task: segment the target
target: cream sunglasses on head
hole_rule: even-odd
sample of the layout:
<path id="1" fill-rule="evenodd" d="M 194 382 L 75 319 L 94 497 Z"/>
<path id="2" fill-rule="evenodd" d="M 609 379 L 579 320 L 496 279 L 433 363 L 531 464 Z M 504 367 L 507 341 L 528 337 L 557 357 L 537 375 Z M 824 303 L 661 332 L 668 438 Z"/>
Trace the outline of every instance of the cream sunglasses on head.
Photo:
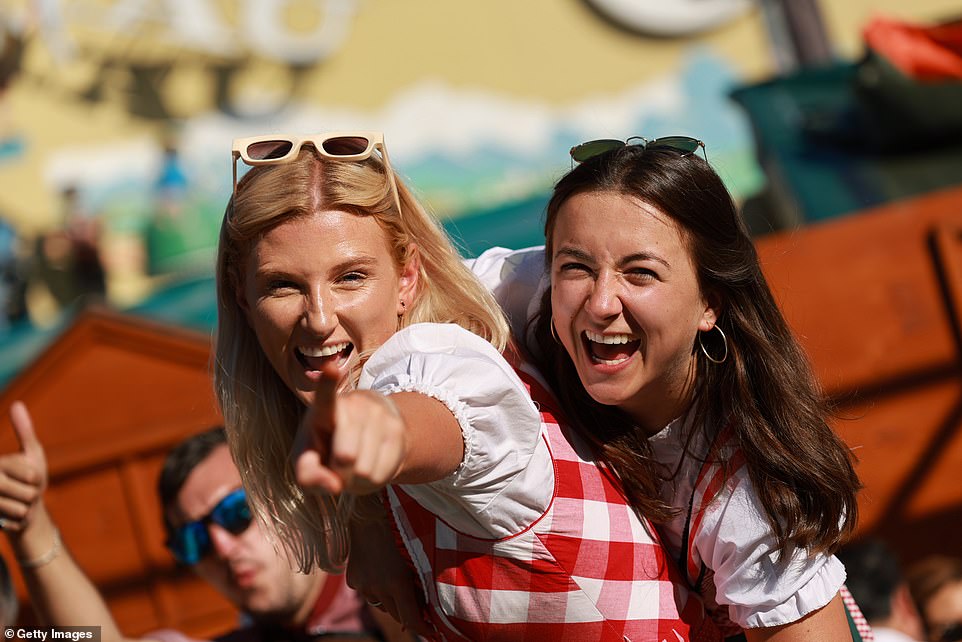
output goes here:
<path id="1" fill-rule="evenodd" d="M 376 149 L 380 151 L 380 155 L 391 187 L 398 213 L 402 212 L 395 178 L 381 132 L 334 132 L 298 136 L 279 134 L 234 139 L 232 151 L 233 171 L 233 193 L 236 194 L 237 184 L 237 158 L 252 167 L 290 162 L 296 157 L 304 144 L 311 143 L 319 155 L 327 159 L 339 161 L 362 161 L 373 155 Z"/>

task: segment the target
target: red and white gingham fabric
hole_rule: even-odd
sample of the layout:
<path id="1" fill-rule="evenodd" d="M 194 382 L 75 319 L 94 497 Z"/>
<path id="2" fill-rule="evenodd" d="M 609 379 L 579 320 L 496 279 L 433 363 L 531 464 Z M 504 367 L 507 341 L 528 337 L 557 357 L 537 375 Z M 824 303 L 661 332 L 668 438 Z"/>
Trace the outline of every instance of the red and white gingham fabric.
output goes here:
<path id="1" fill-rule="evenodd" d="M 590 450 L 556 421 L 553 400 L 536 380 L 521 369 L 517 372 L 541 407 L 542 435 L 551 451 L 555 472 L 555 491 L 548 511 L 525 531 L 500 540 L 481 539 L 460 533 L 422 507 L 400 487 L 388 487 L 388 501 L 408 553 L 425 589 L 431 618 L 441 640 L 565 641 L 666 642 L 721 640 L 720 634 L 707 616 L 699 598 L 687 589 L 676 567 L 650 533 L 655 531 L 636 516 L 612 479 L 590 459 Z"/>
<path id="2" fill-rule="evenodd" d="M 840 590 L 840 594 L 843 600 L 845 606 L 850 615 L 863 642 L 874 642 L 875 639 L 874 634 L 870 625 L 864 616 L 854 598 L 844 584 Z"/>

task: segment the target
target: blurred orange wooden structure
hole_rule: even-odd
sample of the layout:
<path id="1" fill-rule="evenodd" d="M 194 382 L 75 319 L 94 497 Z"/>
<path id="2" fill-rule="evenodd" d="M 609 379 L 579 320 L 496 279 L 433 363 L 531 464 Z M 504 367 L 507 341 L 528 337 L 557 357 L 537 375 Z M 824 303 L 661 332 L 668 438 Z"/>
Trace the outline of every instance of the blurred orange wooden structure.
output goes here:
<path id="1" fill-rule="evenodd" d="M 238 620 L 235 609 L 209 586 L 185 569 L 177 568 L 163 544 L 164 536 L 155 482 L 165 454 L 182 439 L 220 422 L 209 372 L 210 340 L 206 336 L 99 309 L 90 309 L 80 314 L 71 326 L 0 394 L 0 452 L 7 453 L 19 448 L 6 409 L 18 398 L 27 404 L 48 459 L 50 478 L 47 503 L 62 532 L 65 544 L 106 597 L 122 631 L 133 636 L 164 627 L 173 627 L 201 636 L 224 632 Z M 26 592 L 15 564 L 9 562 L 22 599 Z M 34 621 L 30 608 L 24 604 L 19 618 L 24 624 Z M 7 561 L 14 559 L 5 538 L 0 538 L 0 548 Z"/>
<path id="2" fill-rule="evenodd" d="M 933 551 L 959 555 L 962 533 L 962 393 L 962 186 L 860 212 L 795 231 L 764 237 L 757 244 L 764 269 L 782 309 L 809 354 L 825 391 L 838 403 L 841 417 L 834 426 L 861 459 L 858 471 L 865 486 L 860 498 L 860 535 L 878 535 L 888 540 L 906 563 Z"/>
<path id="3" fill-rule="evenodd" d="M 866 486 L 860 498 L 860 535 L 875 534 L 885 537 L 906 561 L 931 552 L 958 552 L 962 531 L 962 369 L 962 188 L 955 188 L 759 239 L 757 246 L 773 291 L 809 353 L 826 392 L 838 402 L 842 418 L 835 425 L 860 458 L 859 472 Z M 5 410 L 14 399 L 23 399 L 30 408 L 50 462 L 51 480 L 48 502 L 73 553 L 106 596 L 125 633 L 135 635 L 160 627 L 175 627 L 200 637 L 228 629 L 236 617 L 228 604 L 189 573 L 176 569 L 165 549 L 154 485 L 162 457 L 175 442 L 219 421 L 210 383 L 208 337 L 115 313 L 92 309 L 84 314 L 0 395 L 0 451 L 9 452 L 17 447 Z M 10 559 L 5 540 L 0 547 Z"/>

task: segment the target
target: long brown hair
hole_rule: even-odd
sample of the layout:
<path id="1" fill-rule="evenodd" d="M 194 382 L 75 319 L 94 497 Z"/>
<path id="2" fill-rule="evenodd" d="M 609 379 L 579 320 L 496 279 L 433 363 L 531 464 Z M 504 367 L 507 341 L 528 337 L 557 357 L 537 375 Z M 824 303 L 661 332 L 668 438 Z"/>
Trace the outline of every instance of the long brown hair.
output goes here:
<path id="1" fill-rule="evenodd" d="M 727 336 L 729 356 L 722 364 L 711 363 L 693 344 L 696 370 L 691 423 L 704 433 L 707 444 L 729 423 L 781 551 L 797 545 L 812 552 L 833 551 L 852 533 L 857 521 L 856 495 L 861 486 L 854 469 L 854 456 L 827 424 L 830 411 L 801 348 L 779 310 L 761 270 L 756 250 L 724 184 L 708 163 L 696 155 L 628 146 L 586 160 L 558 181 L 547 209 L 545 259 L 549 268 L 553 251 L 553 233 L 561 206 L 575 194 L 591 192 L 619 193 L 655 206 L 678 224 L 693 262 L 701 291 L 720 300 L 718 324 Z M 620 479 L 631 503 L 652 521 L 665 522 L 680 510 L 659 499 L 659 489 L 670 473 L 654 462 L 647 438 L 620 409 L 595 402 L 585 390 L 564 347 L 551 336 L 550 288 L 534 321 L 534 345 L 531 351 L 580 432 L 596 446 L 602 458 Z"/>
<path id="2" fill-rule="evenodd" d="M 327 161 L 311 147 L 304 147 L 292 162 L 253 168 L 244 176 L 227 206 L 220 233 L 217 261 L 218 322 L 214 376 L 216 394 L 224 417 L 230 447 L 257 515 L 279 539 L 305 573 L 317 565 L 330 571 L 341 567 L 347 552 L 346 517 L 329 495 L 306 495 L 296 483 L 290 458 L 295 432 L 305 408 L 302 402 L 289 390 L 267 360 L 238 302 L 244 287 L 244 265 L 251 248 L 264 233 L 286 221 L 329 208 L 372 217 L 387 233 L 398 269 L 407 264 L 409 246 L 416 245 L 420 267 L 417 295 L 399 321 L 399 328 L 418 322 L 455 323 L 484 338 L 501 351 L 510 337 L 507 322 L 492 295 L 471 274 L 437 221 L 429 215 L 399 178 L 396 183 L 403 212 L 398 212 L 383 165 L 375 156 L 361 162 Z"/>

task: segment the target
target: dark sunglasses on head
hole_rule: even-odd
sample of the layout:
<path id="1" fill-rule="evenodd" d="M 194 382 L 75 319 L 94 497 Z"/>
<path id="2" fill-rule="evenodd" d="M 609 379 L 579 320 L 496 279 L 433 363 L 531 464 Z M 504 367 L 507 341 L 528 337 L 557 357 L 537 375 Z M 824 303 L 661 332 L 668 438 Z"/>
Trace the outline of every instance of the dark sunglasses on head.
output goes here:
<path id="1" fill-rule="evenodd" d="M 210 523 L 216 524 L 234 535 L 239 535 L 247 530 L 253 519 L 244 489 L 240 488 L 230 493 L 220 500 L 211 511 L 200 519 L 182 525 L 171 532 L 166 543 L 167 547 L 179 562 L 189 565 L 195 565 L 210 552 L 212 546 L 208 527 Z"/>
<path id="2" fill-rule="evenodd" d="M 629 146 L 639 146 L 647 150 L 671 150 L 679 153 L 683 156 L 691 155 L 701 148 L 707 162 L 707 154 L 704 142 L 700 140 L 686 136 L 669 136 L 654 139 L 650 141 L 641 136 L 634 136 L 626 140 L 602 139 L 585 142 L 571 148 L 569 153 L 575 162 L 582 163 L 592 158 L 613 150 Z"/>

